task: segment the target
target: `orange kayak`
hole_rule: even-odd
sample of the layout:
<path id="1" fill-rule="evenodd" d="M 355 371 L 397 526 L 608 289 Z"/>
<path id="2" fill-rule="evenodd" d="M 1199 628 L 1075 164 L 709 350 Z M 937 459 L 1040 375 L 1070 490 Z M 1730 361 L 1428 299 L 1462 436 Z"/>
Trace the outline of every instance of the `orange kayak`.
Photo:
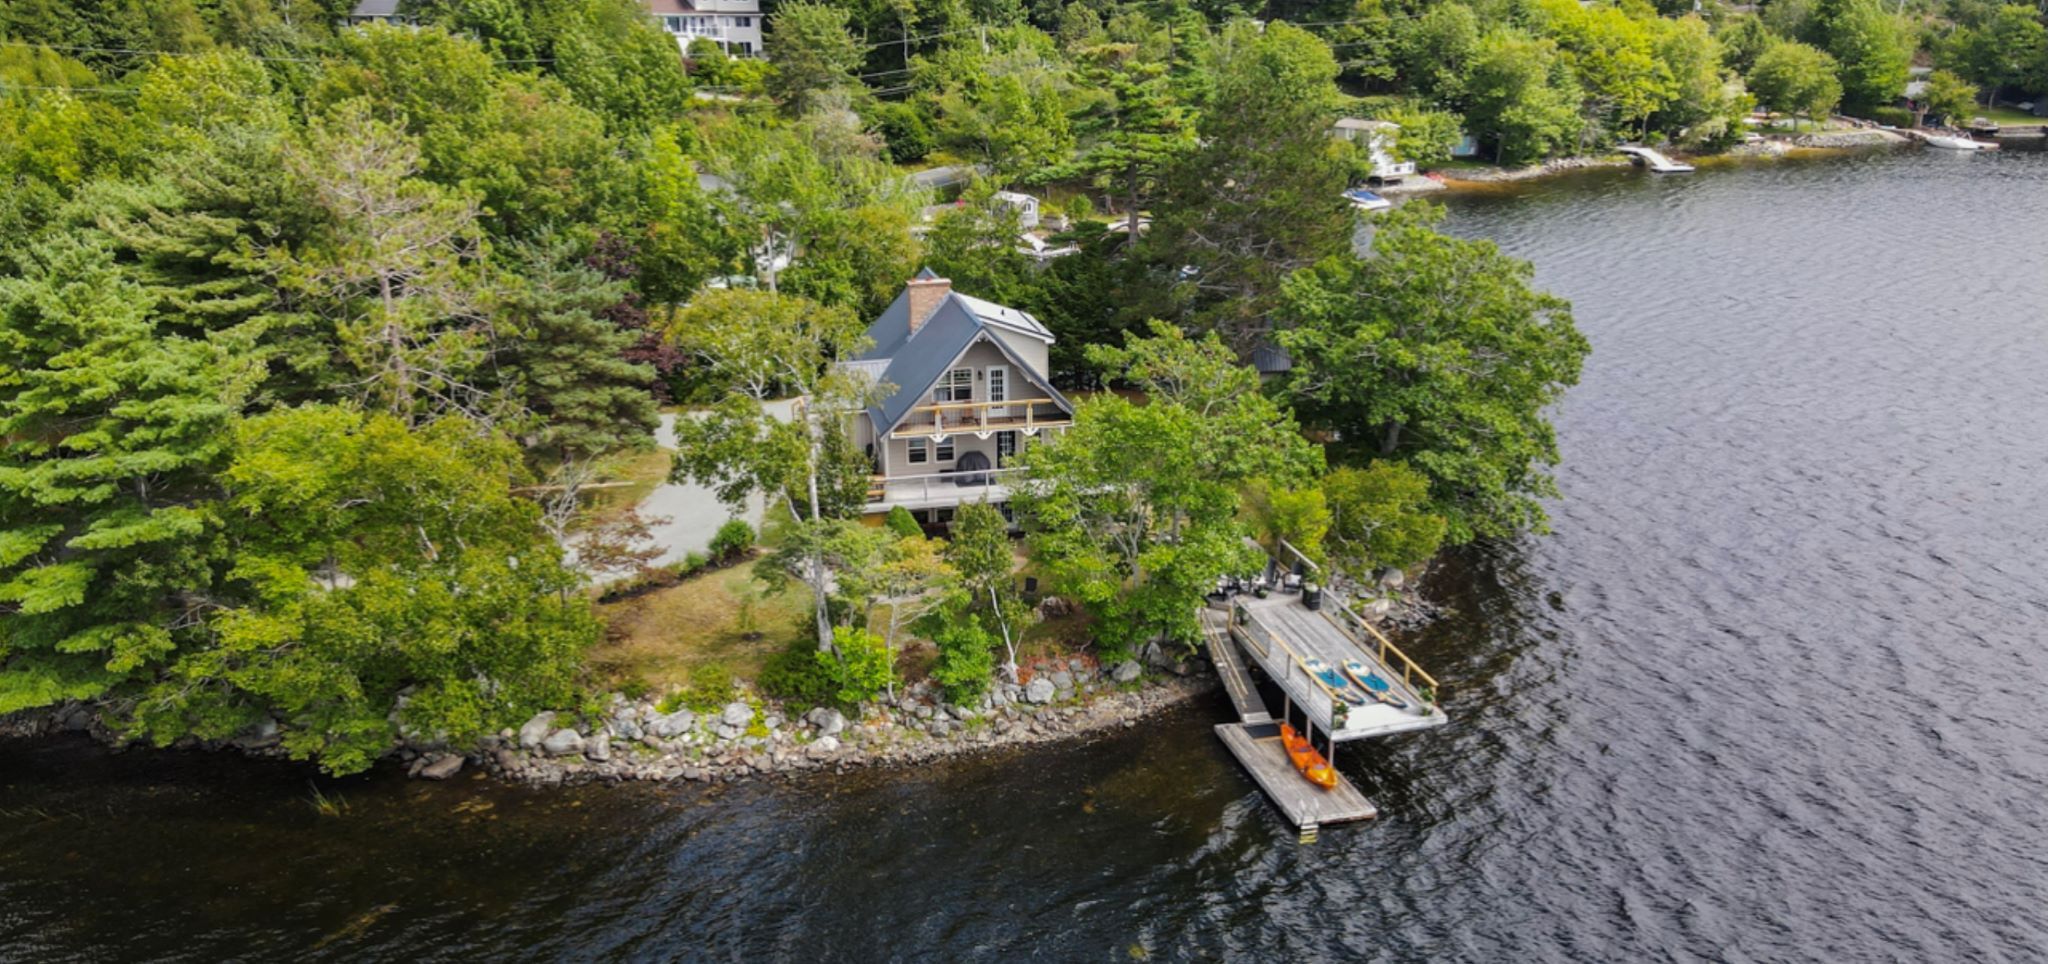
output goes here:
<path id="1" fill-rule="evenodd" d="M 1291 752 L 1295 750 L 1309 748 L 1309 741 L 1287 723 L 1282 723 L 1279 728 L 1280 736 L 1285 747 Z"/>
<path id="2" fill-rule="evenodd" d="M 1326 790 L 1334 788 L 1338 779 L 1333 769 L 1319 758 L 1302 770 L 1303 776 L 1312 783 Z"/>

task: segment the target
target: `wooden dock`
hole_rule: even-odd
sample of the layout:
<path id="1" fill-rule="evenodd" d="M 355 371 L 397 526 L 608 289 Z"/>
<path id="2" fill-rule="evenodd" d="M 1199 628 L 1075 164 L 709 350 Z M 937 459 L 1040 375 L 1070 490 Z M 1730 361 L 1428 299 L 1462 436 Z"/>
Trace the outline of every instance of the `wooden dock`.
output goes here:
<path id="1" fill-rule="evenodd" d="M 1292 765 L 1278 735 L 1276 724 L 1247 725 L 1226 723 L 1214 726 L 1216 733 L 1271 800 L 1298 829 L 1304 842 L 1312 842 L 1322 825 L 1374 819 L 1378 810 L 1349 780 L 1338 774 L 1336 787 L 1326 790 L 1309 783 Z"/>
<path id="2" fill-rule="evenodd" d="M 1272 718 L 1244 664 L 1243 660 L 1230 636 L 1227 613 L 1205 608 L 1200 613 L 1203 633 L 1209 654 L 1244 725 L 1272 723 Z"/>

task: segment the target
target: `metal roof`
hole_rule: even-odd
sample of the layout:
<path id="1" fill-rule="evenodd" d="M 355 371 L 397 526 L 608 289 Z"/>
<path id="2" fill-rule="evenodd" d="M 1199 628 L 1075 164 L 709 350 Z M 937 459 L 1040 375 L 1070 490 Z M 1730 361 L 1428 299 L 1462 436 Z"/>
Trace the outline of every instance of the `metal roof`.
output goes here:
<path id="1" fill-rule="evenodd" d="M 398 16 L 401 0 L 362 0 L 355 5 L 352 11 L 352 16 L 359 17 L 381 17 L 386 18 Z"/>
<path id="2" fill-rule="evenodd" d="M 934 309 L 930 318 L 912 335 L 908 325 L 908 294 L 907 289 L 879 316 L 866 332 L 874 345 L 847 366 L 873 376 L 879 366 L 879 380 L 895 387 L 868 412 L 879 433 L 891 430 L 973 344 L 984 337 L 999 348 L 1025 378 L 1070 413 L 1073 405 L 1047 381 L 1044 374 L 1020 359 L 1003 338 L 989 329 L 1001 328 L 1052 341 L 1051 332 L 1026 312 L 952 292 Z M 923 281 L 939 277 L 927 268 L 916 276 Z"/>

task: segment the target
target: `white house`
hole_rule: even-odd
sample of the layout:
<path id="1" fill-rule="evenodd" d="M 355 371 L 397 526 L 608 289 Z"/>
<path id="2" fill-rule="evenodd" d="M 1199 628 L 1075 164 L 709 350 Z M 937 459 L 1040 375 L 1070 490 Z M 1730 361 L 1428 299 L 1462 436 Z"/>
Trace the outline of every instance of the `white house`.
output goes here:
<path id="1" fill-rule="evenodd" d="M 416 18 L 401 11 L 402 0 L 361 0 L 352 7 L 348 16 L 343 19 L 344 26 L 358 26 L 379 23 L 394 25 L 410 25 L 416 23 Z"/>
<path id="2" fill-rule="evenodd" d="M 710 39 L 732 56 L 757 56 L 762 48 L 762 19 L 758 0 L 648 0 L 649 12 L 666 31 L 675 37 L 680 48 L 686 51 L 692 41 L 700 37 Z"/>
<path id="3" fill-rule="evenodd" d="M 1352 118 L 1342 118 L 1335 122 L 1333 131 L 1335 135 L 1367 147 L 1373 167 L 1373 179 L 1382 182 L 1400 180 L 1417 172 L 1414 162 L 1396 160 L 1393 152 L 1400 129 L 1399 125 L 1388 121 Z"/>

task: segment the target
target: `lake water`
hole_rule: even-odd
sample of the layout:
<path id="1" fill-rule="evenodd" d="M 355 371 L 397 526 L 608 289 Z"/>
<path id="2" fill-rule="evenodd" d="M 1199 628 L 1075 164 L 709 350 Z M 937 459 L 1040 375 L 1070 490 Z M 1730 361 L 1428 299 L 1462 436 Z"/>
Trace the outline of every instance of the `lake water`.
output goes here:
<path id="1" fill-rule="evenodd" d="M 2048 381 L 2048 155 L 1909 153 L 1713 168 L 1679 179 L 1616 170 L 1450 199 L 1449 231 L 1495 239 L 1569 299 L 1595 348 L 1582 383 L 1556 413 L 1565 458 L 1554 535 L 1462 554 L 1428 581 L 1450 614 L 1407 647 L 1446 684 L 1452 727 L 1343 752 L 1339 767 L 1382 807 L 1382 817 L 1301 847 L 1208 731 L 1227 711 L 1221 696 L 1100 741 L 968 761 L 933 771 L 746 785 L 541 792 L 466 782 L 318 781 L 344 815 L 318 815 L 304 771 L 207 755 L 107 754 L 78 743 L 0 744 L 0 960 L 784 960 L 979 959 L 2017 961 L 2048 957 Z"/>

